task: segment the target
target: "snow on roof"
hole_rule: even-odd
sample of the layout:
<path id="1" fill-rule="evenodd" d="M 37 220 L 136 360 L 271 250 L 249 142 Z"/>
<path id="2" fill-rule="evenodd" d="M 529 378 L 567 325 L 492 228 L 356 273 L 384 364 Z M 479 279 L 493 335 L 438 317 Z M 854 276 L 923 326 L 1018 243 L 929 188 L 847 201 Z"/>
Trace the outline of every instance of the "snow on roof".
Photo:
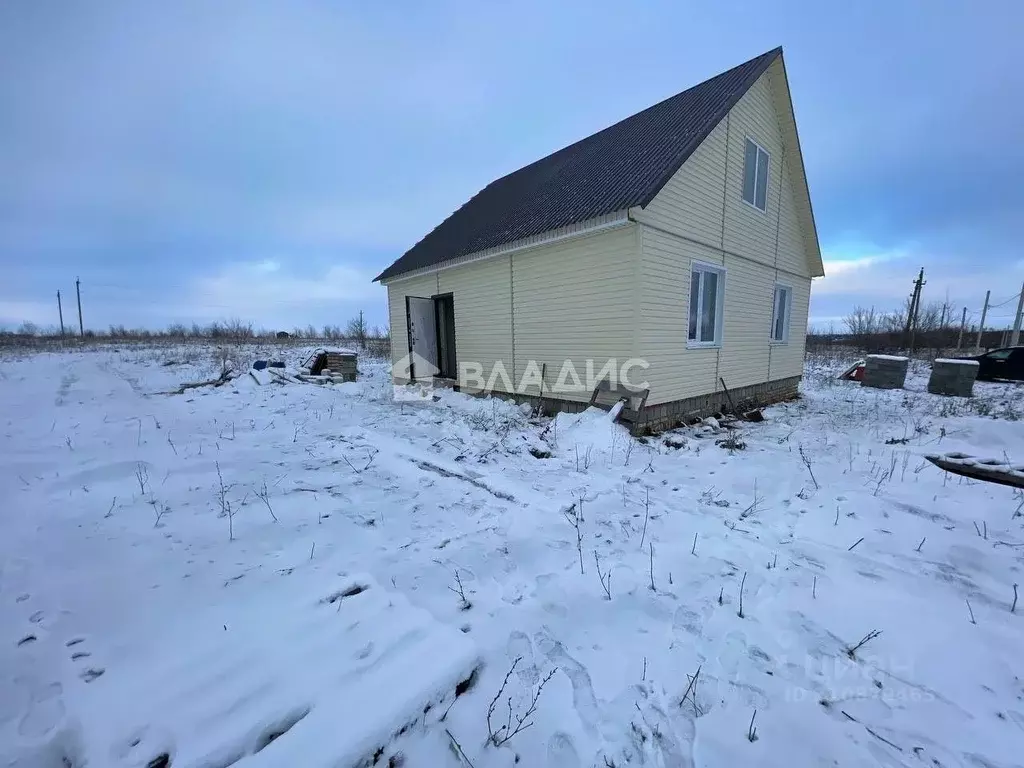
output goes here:
<path id="1" fill-rule="evenodd" d="M 977 360 L 969 359 L 952 359 L 940 358 L 933 361 L 936 363 L 975 366 L 979 366 L 980 364 Z"/>
<path id="2" fill-rule="evenodd" d="M 897 356 L 878 354 L 872 354 L 867 356 L 869 360 L 870 359 L 904 362 L 909 360 L 909 358 L 902 356 Z"/>

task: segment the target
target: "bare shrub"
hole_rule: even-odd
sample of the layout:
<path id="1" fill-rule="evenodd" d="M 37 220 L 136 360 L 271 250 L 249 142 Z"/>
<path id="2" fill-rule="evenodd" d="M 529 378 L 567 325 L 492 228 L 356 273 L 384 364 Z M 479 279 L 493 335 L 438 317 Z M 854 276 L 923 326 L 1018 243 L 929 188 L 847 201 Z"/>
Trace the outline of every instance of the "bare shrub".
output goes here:
<path id="1" fill-rule="evenodd" d="M 512 697 L 507 697 L 508 714 L 505 725 L 494 727 L 492 721 L 498 702 L 502 698 L 511 676 L 518 665 L 522 661 L 522 657 L 517 657 L 513 662 L 495 696 L 488 707 L 487 716 L 488 742 L 496 747 L 500 747 L 526 728 L 530 727 L 533 723 L 530 719 L 535 712 L 539 699 L 544 688 L 557 671 L 556 667 L 541 681 L 534 691 L 530 703 L 521 714 L 513 712 Z"/>

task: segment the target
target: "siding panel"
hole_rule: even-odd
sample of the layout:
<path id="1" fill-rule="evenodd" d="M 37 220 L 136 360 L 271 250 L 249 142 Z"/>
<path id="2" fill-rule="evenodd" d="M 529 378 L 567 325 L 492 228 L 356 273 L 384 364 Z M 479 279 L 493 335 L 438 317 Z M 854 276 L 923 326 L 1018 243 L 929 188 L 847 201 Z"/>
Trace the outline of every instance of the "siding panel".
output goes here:
<path id="1" fill-rule="evenodd" d="M 776 231 L 778 218 L 783 147 L 767 72 L 749 90 L 729 114 L 729 121 L 727 189 L 725 195 L 725 216 L 724 249 L 774 267 Z M 743 177 L 745 160 L 745 142 L 748 137 L 768 151 L 770 156 L 767 196 L 767 212 L 762 212 L 742 200 Z"/>
<path id="2" fill-rule="evenodd" d="M 784 183 L 781 190 L 777 266 L 781 271 L 810 278 L 811 272 L 810 262 L 805 250 L 805 242 L 795 203 L 793 184 Z M 784 181 L 788 181 L 793 170 L 788 159 L 784 164 Z"/>
<path id="3" fill-rule="evenodd" d="M 438 293 L 453 293 L 457 371 L 462 371 L 465 364 L 479 365 L 488 373 L 499 360 L 511 372 L 512 357 L 511 280 L 509 256 L 505 255 L 438 272 Z"/>
<path id="4" fill-rule="evenodd" d="M 726 255 L 727 274 L 723 344 L 720 354 L 719 375 L 731 389 L 769 381 L 769 354 L 770 328 L 774 296 L 775 272 L 772 267 L 734 256 Z"/>
<path id="5" fill-rule="evenodd" d="M 546 363 L 545 392 L 569 400 L 588 400 L 591 391 L 551 393 L 551 387 L 558 379 L 566 360 L 570 360 L 581 381 L 586 384 L 587 359 L 593 360 L 593 370 L 598 371 L 613 357 L 619 366 L 634 355 L 638 248 L 636 226 L 630 225 L 512 255 L 515 332 L 515 385 L 519 383 L 532 360 L 540 370 Z M 536 386 L 522 389 L 523 394 L 538 394 Z"/>
<path id="6" fill-rule="evenodd" d="M 475 364 L 481 366 L 485 382 L 493 381 L 495 392 L 509 391 L 503 376 L 491 377 L 500 361 L 513 389 L 519 384 L 532 359 L 538 371 L 547 363 L 545 392 L 550 394 L 566 360 L 570 360 L 582 383 L 586 384 L 587 360 L 593 360 L 592 369 L 598 372 L 610 358 L 619 365 L 634 356 L 637 312 L 638 235 L 636 225 L 625 226 L 446 269 L 431 275 L 397 281 L 388 285 L 389 313 L 392 330 L 394 363 L 405 357 L 408 349 L 405 296 L 430 296 L 447 293 L 453 294 L 456 332 L 456 353 L 458 365 Z M 556 394 L 566 399 L 588 400 L 589 388 L 577 392 Z M 538 394 L 537 387 L 525 387 L 523 394 Z"/>
<path id="7" fill-rule="evenodd" d="M 637 220 L 667 231 L 672 231 L 708 244 L 722 246 L 722 201 L 725 167 L 727 125 L 724 119 L 712 132 L 646 208 L 635 215 Z"/>
<path id="8" fill-rule="evenodd" d="M 714 391 L 719 350 L 714 348 L 687 349 L 688 314 L 691 264 L 695 260 L 718 264 L 724 263 L 721 251 L 694 244 L 679 237 L 644 226 L 641 235 L 642 251 L 639 353 L 650 365 L 645 374 L 651 388 L 648 402 L 652 405 Z M 727 275 L 725 291 L 728 297 L 729 283 Z"/>

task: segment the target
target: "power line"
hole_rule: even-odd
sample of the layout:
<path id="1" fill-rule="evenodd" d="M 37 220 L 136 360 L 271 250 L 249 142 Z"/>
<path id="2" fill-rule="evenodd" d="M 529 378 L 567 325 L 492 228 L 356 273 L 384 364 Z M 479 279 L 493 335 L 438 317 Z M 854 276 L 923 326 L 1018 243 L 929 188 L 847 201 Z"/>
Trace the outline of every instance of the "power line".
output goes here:
<path id="1" fill-rule="evenodd" d="M 1020 293 L 1018 293 L 1004 301 L 996 304 L 989 304 L 990 308 L 997 308 L 1018 300 L 1020 297 Z"/>

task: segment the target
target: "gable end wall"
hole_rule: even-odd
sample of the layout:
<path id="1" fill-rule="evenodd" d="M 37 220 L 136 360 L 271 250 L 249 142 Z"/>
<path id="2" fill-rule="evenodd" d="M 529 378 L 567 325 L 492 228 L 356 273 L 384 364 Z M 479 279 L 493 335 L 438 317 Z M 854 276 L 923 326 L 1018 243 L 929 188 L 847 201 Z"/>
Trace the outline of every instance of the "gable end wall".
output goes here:
<path id="1" fill-rule="evenodd" d="M 814 259 L 806 226 L 800 217 L 794 193 L 795 170 L 787 159 L 783 128 L 776 107 L 780 102 L 774 86 L 785 87 L 781 62 L 776 62 L 749 90 L 647 207 L 632 211 L 632 218 L 641 224 L 641 313 L 640 354 L 650 362 L 651 405 L 719 391 L 722 377 L 730 389 L 801 376 Z M 717 348 L 686 348 L 691 265 L 694 260 L 718 265 L 726 269 L 723 343 Z M 770 153 L 767 211 L 763 213 L 741 200 L 745 141 L 748 135 Z M 771 343 L 770 327 L 776 281 L 794 289 L 788 343 Z"/>

